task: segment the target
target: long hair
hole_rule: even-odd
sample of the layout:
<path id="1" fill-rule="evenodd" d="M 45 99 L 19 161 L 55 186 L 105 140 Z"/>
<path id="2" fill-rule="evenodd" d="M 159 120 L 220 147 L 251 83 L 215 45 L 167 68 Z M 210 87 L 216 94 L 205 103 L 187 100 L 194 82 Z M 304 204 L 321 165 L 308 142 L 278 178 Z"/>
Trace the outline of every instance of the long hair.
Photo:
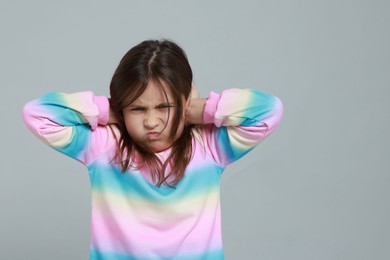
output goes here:
<path id="1" fill-rule="evenodd" d="M 126 128 L 122 112 L 123 108 L 136 100 L 144 91 L 150 81 L 154 81 L 162 90 L 166 94 L 162 82 L 166 83 L 169 88 L 173 98 L 175 113 L 168 113 L 174 115 L 171 130 L 169 136 L 173 139 L 180 125 L 180 121 L 184 119 L 185 101 L 190 97 L 193 74 L 185 52 L 175 43 L 168 40 L 150 40 L 144 41 L 130 49 L 121 60 L 112 78 L 110 85 L 110 106 L 117 119 L 117 124 L 121 136 L 117 138 L 118 144 L 116 159 L 121 165 L 122 174 L 132 167 L 140 168 L 146 163 L 151 170 L 152 178 L 157 187 L 166 184 L 170 186 L 175 185 L 182 179 L 186 168 L 190 161 L 192 156 L 192 126 L 185 124 L 182 134 L 172 145 L 171 152 L 169 156 L 165 162 L 161 162 L 157 155 L 133 141 Z M 141 161 L 134 162 L 135 157 L 140 157 Z M 165 171 L 170 168 L 170 173 Z"/>

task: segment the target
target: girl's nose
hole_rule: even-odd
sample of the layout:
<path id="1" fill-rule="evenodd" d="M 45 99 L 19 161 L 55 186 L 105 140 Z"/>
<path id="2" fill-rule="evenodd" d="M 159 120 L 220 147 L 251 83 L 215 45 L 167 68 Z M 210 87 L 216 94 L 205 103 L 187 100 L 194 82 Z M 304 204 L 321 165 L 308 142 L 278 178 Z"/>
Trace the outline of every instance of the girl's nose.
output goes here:
<path id="1" fill-rule="evenodd" d="M 147 112 L 144 119 L 144 124 L 145 128 L 150 129 L 148 130 L 152 130 L 154 129 L 158 126 L 159 122 L 157 114 L 154 112 Z"/>

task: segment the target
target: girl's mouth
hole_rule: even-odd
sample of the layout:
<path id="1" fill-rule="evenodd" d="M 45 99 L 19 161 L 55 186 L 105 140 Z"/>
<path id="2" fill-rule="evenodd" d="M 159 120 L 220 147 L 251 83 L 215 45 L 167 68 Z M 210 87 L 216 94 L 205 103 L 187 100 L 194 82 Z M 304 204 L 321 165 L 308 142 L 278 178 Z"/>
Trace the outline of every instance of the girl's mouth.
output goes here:
<path id="1" fill-rule="evenodd" d="M 158 132 L 148 132 L 147 135 L 148 138 L 151 139 L 158 139 L 158 138 L 160 135 L 160 133 Z"/>

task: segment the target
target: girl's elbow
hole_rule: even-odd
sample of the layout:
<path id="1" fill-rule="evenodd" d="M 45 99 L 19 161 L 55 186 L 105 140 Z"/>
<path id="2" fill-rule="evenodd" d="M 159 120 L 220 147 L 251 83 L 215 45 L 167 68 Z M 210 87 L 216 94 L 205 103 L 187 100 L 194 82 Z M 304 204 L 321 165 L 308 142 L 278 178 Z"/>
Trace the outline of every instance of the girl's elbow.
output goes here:
<path id="1" fill-rule="evenodd" d="M 32 121 L 33 121 L 34 101 L 30 101 L 25 104 L 22 109 L 22 118 L 27 127 L 31 128 Z"/>
<path id="2" fill-rule="evenodd" d="M 276 121 L 278 125 L 282 119 L 284 111 L 284 105 L 280 98 L 279 97 L 275 97 L 274 110 L 275 121 Z"/>

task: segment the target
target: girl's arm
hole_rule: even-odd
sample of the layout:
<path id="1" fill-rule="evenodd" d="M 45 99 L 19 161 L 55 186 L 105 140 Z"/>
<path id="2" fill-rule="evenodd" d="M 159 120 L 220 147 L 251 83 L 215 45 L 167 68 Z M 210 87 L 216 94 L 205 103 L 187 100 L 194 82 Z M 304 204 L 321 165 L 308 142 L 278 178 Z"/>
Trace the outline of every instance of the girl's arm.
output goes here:
<path id="1" fill-rule="evenodd" d="M 108 98 L 101 96 L 94 96 L 92 92 L 88 91 L 70 94 L 55 92 L 46 94 L 37 99 L 30 101 L 24 106 L 23 113 L 23 118 L 30 131 L 49 146 L 61 152 L 86 164 L 94 159 L 104 147 L 108 145 L 110 137 L 110 133 L 107 129 L 99 127 L 107 124 L 109 117 L 109 107 Z"/>
<path id="2" fill-rule="evenodd" d="M 193 100 L 191 107 L 195 109 L 188 114 L 193 114 L 193 118 L 198 118 L 196 122 L 199 123 L 199 111 L 203 111 L 202 116 L 202 122 L 205 126 L 202 132 L 202 139 L 207 149 L 218 164 L 224 166 L 240 158 L 252 149 L 272 133 L 277 127 L 281 120 L 283 112 L 283 105 L 279 98 L 254 89 L 227 89 L 220 94 L 211 92 L 207 100 Z"/>

